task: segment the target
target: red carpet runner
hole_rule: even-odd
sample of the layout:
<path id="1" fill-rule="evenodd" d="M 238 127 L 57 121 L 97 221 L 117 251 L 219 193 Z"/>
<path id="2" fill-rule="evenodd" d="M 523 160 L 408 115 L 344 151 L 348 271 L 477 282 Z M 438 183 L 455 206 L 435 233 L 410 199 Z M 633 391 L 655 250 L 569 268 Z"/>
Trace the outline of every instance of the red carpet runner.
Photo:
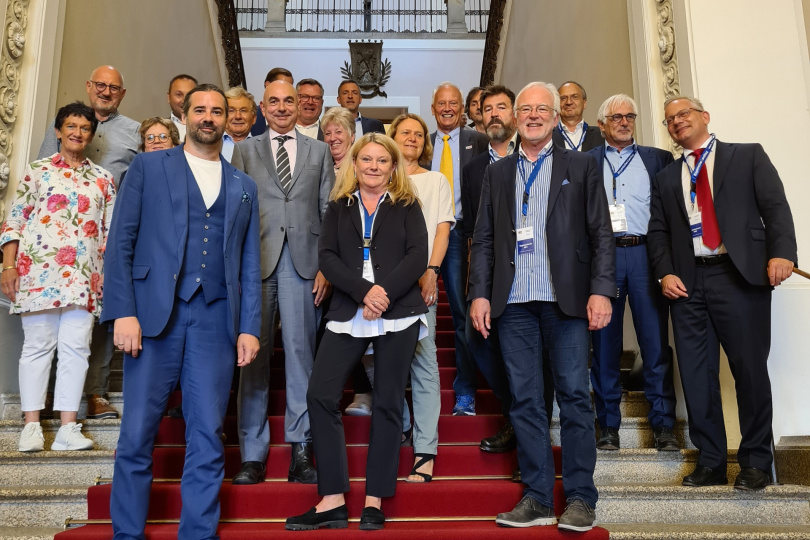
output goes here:
<path id="1" fill-rule="evenodd" d="M 347 530 L 324 530 L 308 532 L 285 532 L 283 522 L 286 517 L 301 513 L 319 500 L 316 486 L 287 483 L 286 478 L 290 457 L 290 446 L 283 443 L 284 392 L 282 350 L 276 351 L 271 382 L 273 390 L 269 406 L 272 443 L 267 462 L 267 482 L 253 486 L 233 486 L 229 480 L 239 469 L 240 458 L 236 432 L 235 403 L 231 401 L 225 429 L 227 435 L 225 477 L 221 493 L 222 512 L 219 533 L 222 540 L 321 539 L 372 537 L 376 540 L 418 540 L 523 538 L 603 540 L 608 538 L 608 532 L 600 527 L 586 533 L 559 532 L 555 526 L 514 529 L 497 527 L 493 520 L 497 513 L 510 510 L 522 496 L 523 486 L 510 481 L 516 462 L 516 453 L 490 454 L 477 449 L 481 438 L 494 434 L 503 422 L 498 403 L 490 390 L 479 390 L 476 397 L 478 417 L 452 417 L 453 400 L 452 381 L 455 376 L 452 325 L 444 293 L 439 309 L 437 340 L 441 378 L 442 400 L 439 430 L 440 446 L 432 483 L 425 485 L 400 482 L 395 497 L 382 502 L 388 520 L 383 531 L 360 533 L 356 519 L 351 521 Z M 181 507 L 179 480 L 184 462 L 184 422 L 166 417 L 162 422 L 154 455 L 154 478 L 162 481 L 153 483 L 146 537 L 151 540 L 176 539 Z M 370 418 L 344 417 L 351 481 L 347 502 L 352 518 L 358 518 L 363 505 L 365 465 Z M 110 484 L 102 484 L 88 489 L 88 520 L 109 520 Z M 55 540 L 109 540 L 112 536 L 112 526 L 107 523 L 77 527 L 58 534 Z M 402 448 L 399 467 L 400 478 L 406 476 L 413 463 L 412 448 Z M 559 479 L 555 488 L 555 510 L 559 516 L 566 506 Z M 558 474 L 560 469 L 559 449 L 555 447 L 555 464 Z M 351 393 L 346 391 L 343 406 L 349 403 Z M 174 396 L 173 404 L 179 403 L 179 396 Z M 487 388 L 482 379 L 478 387 Z"/>

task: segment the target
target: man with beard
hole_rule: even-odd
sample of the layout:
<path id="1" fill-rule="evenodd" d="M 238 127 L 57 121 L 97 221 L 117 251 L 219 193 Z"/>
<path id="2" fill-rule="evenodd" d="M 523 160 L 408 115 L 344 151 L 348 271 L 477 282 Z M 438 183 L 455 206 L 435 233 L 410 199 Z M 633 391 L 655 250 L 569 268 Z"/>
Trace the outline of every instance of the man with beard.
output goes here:
<path id="1" fill-rule="evenodd" d="M 262 305 L 261 350 L 257 361 L 241 373 L 238 398 L 238 428 L 242 466 L 233 479 L 234 485 L 255 484 L 264 480 L 270 437 L 267 409 L 269 395 L 270 363 L 277 318 L 281 319 L 286 386 L 285 440 L 293 446 L 288 476 L 290 482 L 317 483 L 317 475 L 311 456 L 311 435 L 306 396 L 315 356 L 316 333 L 320 322 L 320 305 L 330 293 L 330 285 L 319 271 L 317 251 L 321 222 L 335 178 L 331 154 L 326 144 L 299 133 L 295 128 L 299 108 L 296 89 L 287 81 L 273 81 L 265 89 L 260 107 L 268 125 L 268 132 L 236 144 L 232 164 L 256 180 L 259 189 L 262 245 L 261 250 Z"/>
<path id="2" fill-rule="evenodd" d="M 560 123 L 553 133 L 554 144 L 560 147 L 585 152 L 603 144 L 603 140 L 599 127 L 589 125 L 583 121 L 583 115 L 587 102 L 587 95 L 584 88 L 578 83 L 573 81 L 566 81 L 560 86 L 559 91 L 561 100 Z"/>
<path id="3" fill-rule="evenodd" d="M 296 87 L 299 102 L 297 123 L 296 128 L 299 132 L 307 136 L 320 141 L 324 141 L 324 136 L 319 123 L 319 119 L 323 109 L 323 100 L 324 90 L 322 85 L 316 79 L 303 79 L 297 83 Z"/>
<path id="4" fill-rule="evenodd" d="M 182 384 L 187 446 L 181 489 L 183 503 L 178 538 L 215 538 L 220 512 L 219 493 L 224 474 L 224 449 L 220 437 L 229 398 L 234 363 L 245 367 L 258 353 L 261 310 L 259 215 L 256 183 L 227 163 L 219 153 L 227 116 L 227 100 L 221 89 L 204 83 L 187 93 L 183 111 L 188 122 L 186 143 L 172 149 L 137 155 L 120 193 L 107 244 L 103 322 L 114 322 L 114 343 L 124 352 L 124 391 L 125 407 L 116 454 L 110 506 L 115 539 L 144 538 L 152 479 L 152 456 L 156 434 L 170 394 L 179 380 Z"/>
<path id="5" fill-rule="evenodd" d="M 112 174 L 117 189 L 121 187 L 124 176 L 140 145 L 140 123 L 119 113 L 118 108 L 126 94 L 122 74 L 112 66 L 101 66 L 94 70 L 85 86 L 89 103 L 99 121 L 96 135 L 86 148 L 86 156 Z M 87 419 L 118 418 L 118 412 L 111 406 L 106 398 L 113 347 L 112 335 L 105 324 L 96 324 L 93 331 L 89 364 L 84 390 L 87 398 Z M 51 128 L 46 131 L 37 159 L 48 157 L 58 152 L 60 146 L 51 122 Z"/>
<path id="6" fill-rule="evenodd" d="M 170 118 L 174 123 L 178 130 L 181 142 L 185 139 L 186 129 L 185 120 L 183 116 L 182 110 L 186 94 L 192 89 L 198 85 L 198 81 L 190 75 L 186 74 L 180 74 L 172 78 L 167 95 L 167 100 L 171 109 L 171 113 Z"/>

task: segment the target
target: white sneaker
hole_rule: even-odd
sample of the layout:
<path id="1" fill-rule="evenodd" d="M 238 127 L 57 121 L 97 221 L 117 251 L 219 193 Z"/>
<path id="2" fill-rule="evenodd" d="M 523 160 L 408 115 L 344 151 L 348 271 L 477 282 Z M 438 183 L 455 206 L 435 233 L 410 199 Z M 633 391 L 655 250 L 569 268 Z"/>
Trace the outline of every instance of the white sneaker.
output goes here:
<path id="1" fill-rule="evenodd" d="M 351 416 L 370 416 L 372 413 L 371 406 L 372 398 L 372 394 L 370 393 L 356 394 L 353 401 L 345 410 L 345 414 Z"/>
<path id="2" fill-rule="evenodd" d="M 18 448 L 20 452 L 36 452 L 44 450 L 44 438 L 42 429 L 39 422 L 31 422 L 25 425 L 20 435 L 19 444 Z"/>
<path id="3" fill-rule="evenodd" d="M 51 451 L 64 451 L 87 450 L 93 448 L 93 441 L 85 437 L 81 432 L 82 425 L 72 422 L 65 425 L 61 426 L 51 447 Z"/>

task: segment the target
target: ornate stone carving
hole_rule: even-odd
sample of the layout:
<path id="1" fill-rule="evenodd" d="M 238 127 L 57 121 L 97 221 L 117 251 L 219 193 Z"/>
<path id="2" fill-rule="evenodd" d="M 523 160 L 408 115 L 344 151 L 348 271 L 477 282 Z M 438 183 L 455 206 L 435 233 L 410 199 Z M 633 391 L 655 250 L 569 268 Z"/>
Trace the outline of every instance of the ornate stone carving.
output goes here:
<path id="1" fill-rule="evenodd" d="M 480 82 L 480 86 L 484 87 L 494 83 L 494 77 L 497 66 L 497 59 L 499 50 L 504 19 L 504 11 L 507 0 L 492 0 L 490 6 L 488 23 Z"/>
<path id="2" fill-rule="evenodd" d="M 4 198 L 10 175 L 9 161 L 13 148 L 13 141 L 12 132 L 17 118 L 18 100 L 18 93 L 20 85 L 20 78 L 19 71 L 26 42 L 25 34 L 28 19 L 29 0 L 8 0 L 5 20 L 3 26 L 5 33 L 3 41 L 4 46 L 0 47 L 0 201 Z M 0 222 L 4 220 L 5 210 L 0 203 Z"/>
<path id="3" fill-rule="evenodd" d="M 657 14 L 657 23 L 659 39 L 658 43 L 664 79 L 663 85 L 664 101 L 680 94 L 677 57 L 673 19 L 672 0 L 656 0 Z M 674 155 L 680 154 L 681 150 L 677 144 L 670 140 L 670 149 Z"/>

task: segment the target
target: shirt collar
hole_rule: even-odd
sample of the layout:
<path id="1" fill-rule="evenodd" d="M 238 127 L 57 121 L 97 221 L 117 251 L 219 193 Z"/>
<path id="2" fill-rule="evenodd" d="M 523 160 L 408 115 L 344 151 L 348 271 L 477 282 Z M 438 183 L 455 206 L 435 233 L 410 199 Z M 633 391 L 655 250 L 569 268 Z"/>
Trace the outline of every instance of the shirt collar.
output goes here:
<path id="1" fill-rule="evenodd" d="M 312 124 L 308 125 L 302 125 L 297 123 L 296 126 L 298 128 L 305 129 L 309 129 L 314 127 L 318 125 L 320 123 L 317 121 Z"/>
<path id="2" fill-rule="evenodd" d="M 178 118 L 172 111 L 170 114 L 170 118 L 174 123 L 182 125 L 185 125 L 180 118 Z"/>
<path id="3" fill-rule="evenodd" d="M 99 121 L 99 124 L 103 124 L 108 122 L 114 119 L 120 114 L 118 110 L 116 110 L 109 115 L 106 120 L 103 121 Z"/>
<path id="4" fill-rule="evenodd" d="M 507 146 L 506 156 L 500 156 L 493 148 L 491 142 L 489 143 L 488 147 L 491 160 L 497 161 L 514 153 L 515 149 L 517 145 L 517 130 L 513 135 L 509 142 Z"/>
<path id="5" fill-rule="evenodd" d="M 626 152 L 632 152 L 636 147 L 636 143 L 633 138 L 633 142 L 620 151 L 616 148 L 612 146 L 606 141 L 605 146 L 606 152 L 611 152 L 619 154 Z"/>
<path id="6" fill-rule="evenodd" d="M 572 134 L 582 129 L 583 129 L 584 124 L 584 120 L 580 120 L 575 127 L 574 131 L 569 131 L 567 126 L 564 123 L 560 122 L 560 127 L 561 129 L 565 129 L 568 133 L 572 133 Z"/>
<path id="7" fill-rule="evenodd" d="M 711 133 L 706 139 L 700 146 L 699 148 L 705 149 L 708 145 L 711 140 L 712 136 Z M 694 154 L 694 150 L 690 150 L 684 149 L 683 156 L 684 160 L 686 160 L 693 152 Z"/>
<path id="8" fill-rule="evenodd" d="M 72 167 L 67 163 L 65 159 L 60 153 L 57 153 L 52 156 L 51 163 L 55 168 L 65 168 L 72 169 Z M 85 157 L 80 165 L 77 169 L 88 167 L 91 165 L 89 159 Z"/>
<path id="9" fill-rule="evenodd" d="M 446 133 L 439 129 L 437 129 L 437 140 L 441 139 L 446 135 L 450 136 L 450 140 L 454 140 L 458 138 L 461 130 L 460 126 L 447 133 Z"/>
<path id="10" fill-rule="evenodd" d="M 524 151 L 521 143 L 519 149 L 519 153 L 520 157 L 529 162 L 533 163 L 537 160 L 530 160 Z M 543 155 L 554 144 L 551 139 L 543 148 L 538 155 Z"/>
<path id="11" fill-rule="evenodd" d="M 294 128 L 288 132 L 283 134 L 275 131 L 268 127 L 267 131 L 269 139 L 272 140 L 276 137 L 284 135 L 289 137 L 295 141 L 297 137 L 297 130 Z"/>

